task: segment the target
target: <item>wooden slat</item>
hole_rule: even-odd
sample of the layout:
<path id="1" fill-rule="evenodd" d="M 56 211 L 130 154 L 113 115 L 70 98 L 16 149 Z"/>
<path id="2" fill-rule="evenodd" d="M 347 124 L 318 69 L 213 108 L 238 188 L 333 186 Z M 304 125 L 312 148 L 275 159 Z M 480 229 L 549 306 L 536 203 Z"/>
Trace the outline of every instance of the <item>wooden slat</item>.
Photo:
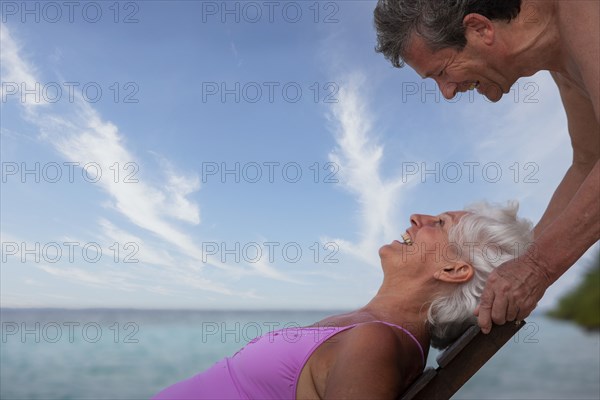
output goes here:
<path id="1" fill-rule="evenodd" d="M 468 344 L 475 338 L 480 331 L 479 325 L 473 325 L 466 330 L 455 342 L 437 356 L 436 359 L 438 366 L 443 368 Z"/>
<path id="2" fill-rule="evenodd" d="M 399 399 L 404 400 L 448 400 L 517 332 L 526 324 L 524 320 L 519 326 L 513 322 L 509 322 L 501 326 L 494 325 L 489 335 L 484 335 L 477 326 L 472 326 L 458 339 L 436 358 L 439 366 L 436 370 L 429 366 L 424 372 L 407 390 Z"/>
<path id="3" fill-rule="evenodd" d="M 405 392 L 401 397 L 400 400 L 411 400 L 434 378 L 437 373 L 436 369 L 432 368 L 433 367 L 428 367 L 419 377 L 416 381 L 411 384 L 411 385 Z"/>

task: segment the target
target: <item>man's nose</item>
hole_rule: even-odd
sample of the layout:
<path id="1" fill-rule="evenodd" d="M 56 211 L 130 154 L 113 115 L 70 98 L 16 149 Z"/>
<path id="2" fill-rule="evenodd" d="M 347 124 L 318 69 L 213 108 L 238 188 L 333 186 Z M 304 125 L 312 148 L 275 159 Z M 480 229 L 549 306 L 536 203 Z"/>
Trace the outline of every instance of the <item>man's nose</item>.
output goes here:
<path id="1" fill-rule="evenodd" d="M 438 80 L 438 85 L 442 94 L 445 98 L 449 100 L 455 97 L 456 94 L 458 89 L 458 85 L 456 83 L 446 82 L 439 82 Z"/>

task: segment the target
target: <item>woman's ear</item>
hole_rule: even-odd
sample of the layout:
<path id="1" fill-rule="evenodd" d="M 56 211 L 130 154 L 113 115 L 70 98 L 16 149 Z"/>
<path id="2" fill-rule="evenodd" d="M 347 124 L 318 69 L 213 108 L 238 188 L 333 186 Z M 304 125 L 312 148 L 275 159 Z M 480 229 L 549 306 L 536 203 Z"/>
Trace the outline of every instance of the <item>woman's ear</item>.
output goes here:
<path id="1" fill-rule="evenodd" d="M 463 20 L 463 24 L 465 28 L 465 36 L 470 43 L 480 42 L 491 46 L 494 42 L 495 29 L 492 21 L 480 14 L 474 13 L 466 15 Z"/>
<path id="2" fill-rule="evenodd" d="M 474 273 L 474 268 L 469 264 L 461 261 L 457 261 L 440 269 L 435 273 L 434 277 L 439 280 L 450 283 L 463 283 L 469 281 L 473 277 Z"/>

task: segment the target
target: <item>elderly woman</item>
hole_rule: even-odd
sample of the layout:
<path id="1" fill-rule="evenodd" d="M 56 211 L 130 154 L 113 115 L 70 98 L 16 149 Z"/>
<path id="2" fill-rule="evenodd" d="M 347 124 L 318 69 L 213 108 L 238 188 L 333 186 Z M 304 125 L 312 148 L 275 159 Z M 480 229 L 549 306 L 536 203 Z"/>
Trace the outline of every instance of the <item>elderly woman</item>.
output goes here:
<path id="1" fill-rule="evenodd" d="M 532 239 L 530 222 L 517 218 L 518 203 L 510 203 L 505 207 L 479 203 L 463 211 L 446 212 L 438 216 L 414 215 L 410 217 L 411 225 L 402 236 L 403 242 L 394 241 L 379 250 L 384 277 L 379 291 L 367 305 L 355 311 L 326 318 L 310 326 L 270 332 L 252 341 L 234 355 L 221 360 L 206 371 L 163 390 L 153 399 L 277 399 L 358 398 L 362 399 L 397 398 L 424 369 L 430 343 L 437 348 L 447 347 L 473 320 L 473 313 L 487 276 L 494 268 L 510 258 L 520 255 Z"/>

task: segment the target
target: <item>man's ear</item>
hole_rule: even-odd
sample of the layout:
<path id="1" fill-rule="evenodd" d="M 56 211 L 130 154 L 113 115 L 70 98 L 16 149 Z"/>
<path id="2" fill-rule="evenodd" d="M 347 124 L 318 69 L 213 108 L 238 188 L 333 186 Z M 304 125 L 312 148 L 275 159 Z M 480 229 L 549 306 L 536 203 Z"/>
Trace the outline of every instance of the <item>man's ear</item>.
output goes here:
<path id="1" fill-rule="evenodd" d="M 463 25 L 465 28 L 465 36 L 470 43 L 481 42 L 487 45 L 492 45 L 494 42 L 495 29 L 493 23 L 483 15 L 475 13 L 471 13 L 466 15 L 463 20 Z"/>
<path id="2" fill-rule="evenodd" d="M 434 277 L 439 280 L 450 283 L 463 283 L 469 281 L 473 277 L 474 273 L 474 268 L 470 264 L 460 261 L 448 265 L 440 269 L 435 273 Z"/>

